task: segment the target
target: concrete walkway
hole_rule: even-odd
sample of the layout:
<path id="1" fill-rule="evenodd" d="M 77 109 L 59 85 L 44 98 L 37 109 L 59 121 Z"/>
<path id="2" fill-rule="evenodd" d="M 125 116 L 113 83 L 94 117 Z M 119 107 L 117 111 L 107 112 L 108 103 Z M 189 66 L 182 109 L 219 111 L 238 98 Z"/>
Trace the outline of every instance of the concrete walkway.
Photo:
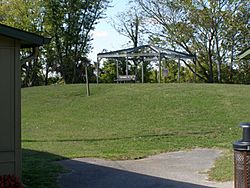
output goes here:
<path id="1" fill-rule="evenodd" d="M 233 188 L 233 182 L 220 183 L 208 181 L 206 172 L 213 166 L 213 161 L 222 153 L 218 150 L 206 149 L 193 149 L 195 150 L 187 151 L 173 152 L 161 154 L 138 160 L 113 161 L 91 158 L 86 158 L 69 160 L 65 160 L 60 162 L 63 166 L 72 171 L 69 173 L 63 174 L 57 179 L 61 188 L 139 188 L 204 188 L 208 187 L 225 188 Z"/>

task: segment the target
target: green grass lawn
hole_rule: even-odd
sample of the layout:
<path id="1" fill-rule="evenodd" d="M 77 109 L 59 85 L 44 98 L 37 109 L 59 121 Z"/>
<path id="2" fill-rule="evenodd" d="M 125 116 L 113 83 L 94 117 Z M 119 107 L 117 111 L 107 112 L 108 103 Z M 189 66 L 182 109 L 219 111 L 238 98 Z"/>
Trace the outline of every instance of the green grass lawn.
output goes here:
<path id="1" fill-rule="evenodd" d="M 55 177 L 62 169 L 52 162 L 63 158 L 84 157 L 96 157 L 112 159 L 135 159 L 163 152 L 188 149 L 198 147 L 231 149 L 231 143 L 241 137 L 240 122 L 249 121 L 250 107 L 250 86 L 244 85 L 193 84 L 100 84 L 91 86 L 91 97 L 85 97 L 85 85 L 63 85 L 28 88 L 22 89 L 22 146 L 25 151 L 23 155 L 24 167 L 24 183 L 30 187 L 46 187 L 46 178 L 51 171 L 48 164 L 54 172 L 50 176 Z M 211 173 L 213 179 L 224 180 L 229 180 L 232 176 L 231 162 L 222 163 L 218 162 L 219 169 L 225 165 L 228 172 L 218 173 L 216 167 Z M 232 154 L 228 154 L 221 161 L 230 161 Z M 51 178 L 51 183 L 55 185 L 55 178 Z M 31 168 L 35 177 L 29 174 Z M 43 168 L 43 174 L 39 168 Z M 39 155 L 42 151 L 43 155 Z"/>

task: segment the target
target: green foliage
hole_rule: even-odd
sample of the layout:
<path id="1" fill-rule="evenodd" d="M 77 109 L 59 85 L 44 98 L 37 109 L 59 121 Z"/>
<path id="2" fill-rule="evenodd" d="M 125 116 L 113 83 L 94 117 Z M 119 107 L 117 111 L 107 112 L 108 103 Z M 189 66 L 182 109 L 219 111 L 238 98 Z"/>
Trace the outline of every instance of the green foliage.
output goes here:
<path id="1" fill-rule="evenodd" d="M 43 22 L 44 16 L 42 7 L 43 7 L 41 0 L 29 0 L 25 1 L 21 0 L 2 0 L 0 6 L 0 23 L 2 23 L 14 27 L 38 34 L 42 34 L 43 27 Z M 43 66 L 44 62 L 39 59 L 35 59 L 34 61 L 27 62 L 22 65 L 21 69 L 22 87 L 42 85 L 44 80 L 42 69 L 43 71 Z M 21 51 L 21 58 L 28 56 L 32 52 L 28 49 L 26 49 Z"/>
<path id="2" fill-rule="evenodd" d="M 178 64 L 173 60 L 168 60 L 170 61 L 166 61 L 166 63 L 164 64 L 166 64 L 165 68 L 167 68 L 168 72 L 168 74 L 166 78 L 165 79 L 166 82 L 177 82 L 178 80 Z"/>
<path id="3" fill-rule="evenodd" d="M 157 82 L 157 77 L 154 76 L 154 73 L 152 65 L 148 62 L 143 62 L 144 76 L 144 83 L 153 83 Z M 141 83 L 142 79 L 142 67 L 141 65 L 138 69 L 138 79 Z"/>
<path id="4" fill-rule="evenodd" d="M 249 1 L 239 0 L 228 1 L 226 0 L 220 0 L 216 1 L 210 0 L 193 1 L 187 0 L 182 1 L 164 0 L 137 0 L 139 1 L 133 1 L 139 5 L 143 13 L 144 20 L 149 20 L 146 28 L 147 32 L 151 34 L 150 38 L 151 42 L 165 47 L 169 47 L 174 49 L 183 51 L 190 54 L 196 54 L 197 56 L 196 62 L 197 66 L 197 77 L 198 81 L 213 82 L 235 82 L 239 83 L 247 81 L 237 79 L 233 79 L 235 71 L 239 73 L 243 70 L 238 67 L 240 63 L 236 61 L 236 55 L 247 47 L 249 46 L 249 39 L 250 35 L 249 30 Z M 186 62 L 186 67 L 190 68 L 190 72 L 194 72 L 194 62 Z M 248 69 L 245 66 L 243 71 L 247 74 Z"/>
<path id="5" fill-rule="evenodd" d="M 39 33 L 41 27 L 41 21 L 42 17 L 41 14 L 41 10 L 42 2 L 39 0 L 25 0 L 27 1 L 21 0 L 1 0 L 0 7 L 0 22 L 7 25 L 28 31 L 32 32 Z"/>
<path id="6" fill-rule="evenodd" d="M 102 18 L 104 11 L 107 7 L 109 2 L 108 0 L 86 0 L 88 1 L 77 0 L 65 1 L 62 0 L 58 1 L 46 1 L 45 5 L 48 11 L 47 16 L 47 21 L 49 21 L 50 26 L 48 31 L 52 37 L 51 48 L 56 51 L 54 59 L 55 63 L 60 65 L 57 70 L 61 75 L 64 79 L 66 83 L 79 83 L 79 74 L 77 74 L 78 70 L 81 70 L 81 67 L 88 63 L 88 60 L 86 60 L 86 54 L 90 51 L 91 47 L 91 31 L 94 30 L 94 27 L 98 20 Z"/>
<path id="7" fill-rule="evenodd" d="M 117 72 L 116 61 L 114 60 L 106 60 L 108 61 L 104 61 L 102 70 L 101 71 L 100 77 L 100 81 L 104 83 L 113 83 L 117 76 Z"/>
<path id="8" fill-rule="evenodd" d="M 49 82 L 49 73 L 60 73 L 66 83 L 79 83 L 82 79 L 82 67 L 89 63 L 86 57 L 91 49 L 91 32 L 94 28 L 98 20 L 102 18 L 109 3 L 109 0 L 89 0 L 85 1 L 81 0 L 71 0 L 67 1 L 63 0 L 2 0 L 0 4 L 0 22 L 26 31 L 32 32 L 51 38 L 50 44 L 44 47 L 41 51 L 42 52 L 39 58 L 34 61 L 26 62 L 22 67 L 22 85 L 25 87 L 29 86 L 42 85 L 41 80 L 46 86 Z M 29 51 L 29 50 L 23 51 L 22 56 L 27 56 Z M 90 77 L 93 79 L 93 73 Z"/>
<path id="9" fill-rule="evenodd" d="M 234 79 L 232 80 L 236 80 L 234 81 L 239 83 L 246 84 L 250 84 L 250 65 L 249 61 L 245 60 L 244 62 L 244 60 L 238 63 L 239 68 L 238 69 L 239 71 L 234 75 Z"/>
<path id="10" fill-rule="evenodd" d="M 22 148 L 50 153 L 67 158 L 82 157 L 96 157 L 112 159 L 130 159 L 139 158 L 163 152 L 199 147 L 210 148 L 214 147 L 231 149 L 231 143 L 241 137 L 241 129 L 237 127 L 240 122 L 249 121 L 250 108 L 245 108 L 250 105 L 249 85 L 198 84 L 100 84 L 91 86 L 93 95 L 89 98 L 82 94 L 86 92 L 82 85 L 59 85 L 43 87 L 26 88 L 22 89 Z M 25 166 L 24 177 L 29 179 L 37 178 L 36 182 L 43 181 L 39 178 L 51 177 L 46 170 L 40 173 L 40 167 L 44 166 L 48 170 L 47 166 L 51 166 L 51 161 L 58 160 L 45 155 L 31 155 L 27 152 L 24 156 Z M 232 164 L 228 161 L 223 168 L 223 172 L 220 176 L 222 178 L 231 174 L 230 168 Z M 29 177 L 31 171 L 38 176 Z M 44 161 L 44 165 L 38 165 L 40 160 Z M 28 182 L 32 180 L 24 180 Z"/>

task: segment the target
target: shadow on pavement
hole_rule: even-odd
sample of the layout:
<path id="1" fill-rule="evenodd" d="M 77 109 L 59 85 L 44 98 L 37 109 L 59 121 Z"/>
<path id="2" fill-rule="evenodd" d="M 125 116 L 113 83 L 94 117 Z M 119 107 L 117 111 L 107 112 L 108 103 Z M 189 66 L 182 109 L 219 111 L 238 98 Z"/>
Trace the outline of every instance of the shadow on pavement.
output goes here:
<path id="1" fill-rule="evenodd" d="M 137 173 L 124 170 L 121 170 L 109 167 L 102 166 L 74 160 L 65 160 L 58 163 L 62 164 L 65 168 L 73 170 L 69 173 L 61 175 L 58 180 L 59 182 L 60 188 L 72 188 L 70 187 L 79 188 L 210 188 L 207 186 L 197 185 L 195 184 L 165 179 Z"/>

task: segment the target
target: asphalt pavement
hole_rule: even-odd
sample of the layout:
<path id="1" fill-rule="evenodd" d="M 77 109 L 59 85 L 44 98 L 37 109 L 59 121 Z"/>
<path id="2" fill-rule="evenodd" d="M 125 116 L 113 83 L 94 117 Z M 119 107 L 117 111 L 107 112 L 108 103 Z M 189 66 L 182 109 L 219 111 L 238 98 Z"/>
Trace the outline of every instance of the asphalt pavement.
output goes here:
<path id="1" fill-rule="evenodd" d="M 165 153 L 149 157 L 144 159 L 115 161 L 92 158 L 83 158 L 60 161 L 59 163 L 71 172 L 65 174 L 61 174 L 58 178 L 58 181 L 60 188 L 208 188 L 212 187 L 221 188 L 233 188 L 233 182 L 226 182 L 222 183 L 209 181 L 208 178 L 207 171 L 212 168 L 214 162 L 222 153 L 221 151 L 212 149 L 198 149 L 193 150 Z"/>

